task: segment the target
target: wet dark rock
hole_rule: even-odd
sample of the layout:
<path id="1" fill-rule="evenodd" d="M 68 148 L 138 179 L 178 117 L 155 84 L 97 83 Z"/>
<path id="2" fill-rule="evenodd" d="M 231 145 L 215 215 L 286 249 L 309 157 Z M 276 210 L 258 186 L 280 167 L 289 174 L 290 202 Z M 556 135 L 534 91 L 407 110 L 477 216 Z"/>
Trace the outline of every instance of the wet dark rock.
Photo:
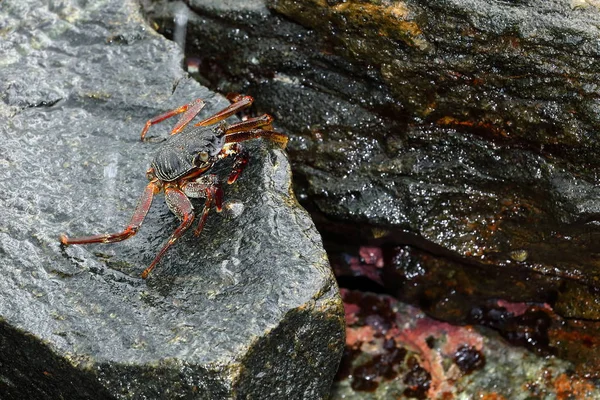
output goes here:
<path id="1" fill-rule="evenodd" d="M 472 347 L 464 345 L 460 347 L 455 354 L 454 361 L 463 373 L 467 374 L 472 372 L 485 366 L 485 356 L 478 350 Z"/>
<path id="2" fill-rule="evenodd" d="M 420 365 L 414 357 L 410 357 L 407 363 L 409 370 L 404 379 L 404 383 L 408 386 L 403 393 L 410 398 L 424 399 L 428 398 L 427 393 L 430 387 L 431 377 L 430 373 Z"/>
<path id="3" fill-rule="evenodd" d="M 293 136 L 289 148 L 297 191 L 333 250 L 340 244 L 393 246 L 406 243 L 428 255 L 430 275 L 440 280 L 422 279 L 423 286 L 412 287 L 413 298 L 399 290 L 410 285 L 388 279 L 395 294 L 451 322 L 465 317 L 471 308 L 496 297 L 513 302 L 548 303 L 560 319 L 580 321 L 576 326 L 600 319 L 597 290 L 600 279 L 600 181 L 598 174 L 600 152 L 597 73 L 600 51 L 596 45 L 600 16 L 593 2 L 413 1 L 322 1 L 268 0 L 240 4 L 190 0 L 186 55 L 202 80 L 223 90 L 246 91 L 259 98 L 258 108 L 272 112 Z M 164 34 L 174 35 L 173 16 L 182 3 L 158 3 L 147 10 Z M 585 367 L 581 354 L 597 357 L 567 345 L 561 354 Z M 446 265 L 459 274 L 448 283 L 442 279 Z M 463 278 L 475 292 L 454 290 Z"/>
<path id="4" fill-rule="evenodd" d="M 285 152 L 274 145 L 258 140 L 248 144 L 251 162 L 236 184 L 225 187 L 225 212 L 211 213 L 202 236 L 185 235 L 167 254 L 146 282 L 138 277 L 178 224 L 159 195 L 139 234 L 119 244 L 60 247 L 58 237 L 61 232 L 76 235 L 117 231 L 126 224 L 146 183 L 145 172 L 160 140 L 168 134 L 169 122 L 152 128 L 150 142 L 140 143 L 140 130 L 149 118 L 199 97 L 207 102 L 203 117 L 223 108 L 228 101 L 189 79 L 180 66 L 182 57 L 178 47 L 149 28 L 135 1 L 58 2 L 10 1 L 0 3 L 0 122 L 0 276 L 0 395 L 1 399 L 254 398 L 325 398 L 343 350 L 343 327 L 341 303 L 319 236 L 307 213 L 297 204 L 290 187 L 290 169 Z M 215 171 L 223 176 L 232 166 L 228 159 Z"/>

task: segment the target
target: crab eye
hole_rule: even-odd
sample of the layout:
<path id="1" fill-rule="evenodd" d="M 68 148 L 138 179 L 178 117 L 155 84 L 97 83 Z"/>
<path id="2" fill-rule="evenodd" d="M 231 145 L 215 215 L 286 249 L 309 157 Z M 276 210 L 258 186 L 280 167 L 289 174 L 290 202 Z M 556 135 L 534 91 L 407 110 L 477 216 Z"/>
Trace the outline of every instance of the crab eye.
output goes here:
<path id="1" fill-rule="evenodd" d="M 201 152 L 197 154 L 194 159 L 194 164 L 197 166 L 201 166 L 201 165 L 206 163 L 209 159 L 209 154 L 206 152 Z"/>

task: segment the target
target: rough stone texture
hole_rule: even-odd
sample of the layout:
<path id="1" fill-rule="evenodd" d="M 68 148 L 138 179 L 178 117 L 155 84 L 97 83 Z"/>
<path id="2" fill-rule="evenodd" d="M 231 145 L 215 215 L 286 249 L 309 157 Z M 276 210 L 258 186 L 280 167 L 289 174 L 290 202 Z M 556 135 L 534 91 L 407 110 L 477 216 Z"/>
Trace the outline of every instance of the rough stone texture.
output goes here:
<path id="1" fill-rule="evenodd" d="M 524 250 L 528 254 L 518 265 L 547 274 L 573 278 L 592 284 L 598 283 L 600 190 L 597 173 L 600 144 L 598 112 L 600 91 L 596 83 L 600 52 L 597 46 L 599 13 L 594 7 L 572 9 L 567 1 L 539 4 L 477 1 L 421 2 L 337 2 L 279 0 L 270 2 L 276 10 L 320 32 L 334 48 L 334 52 L 371 67 L 402 109 L 394 120 L 404 119 L 408 125 L 390 135 L 369 131 L 351 132 L 370 139 L 369 160 L 348 164 L 355 167 L 357 176 L 349 178 L 346 187 L 333 186 L 326 178 L 340 171 L 323 163 L 331 153 L 343 152 L 343 146 L 335 146 L 332 151 L 316 144 L 316 153 L 324 153 L 312 166 L 318 170 L 309 177 L 319 208 L 327 214 L 350 219 L 360 218 L 379 225 L 402 228 L 469 260 L 503 267 L 516 263 L 510 252 Z M 367 181 L 372 187 L 369 194 L 360 193 L 360 185 Z M 583 312 L 572 309 L 569 317 L 581 317 Z"/>
<path id="2" fill-rule="evenodd" d="M 146 282 L 138 277 L 178 224 L 159 195 L 138 235 L 119 244 L 60 247 L 58 237 L 61 232 L 76 235 L 116 231 L 124 228 L 146 183 L 145 172 L 160 138 L 168 133 L 168 123 L 151 128 L 151 141 L 141 144 L 138 134 L 148 118 L 201 96 L 207 103 L 204 117 L 225 106 L 227 101 L 191 80 L 181 68 L 182 55 L 176 45 L 150 30 L 135 1 L 49 2 L 11 0 L 0 2 L 0 181 L 0 349 L 0 398 L 7 399 L 248 398 L 325 398 L 343 348 L 343 325 L 341 303 L 319 236 L 307 213 L 298 206 L 290 187 L 290 169 L 285 152 L 273 145 L 259 140 L 248 143 L 251 163 L 235 185 L 225 187 L 226 210 L 221 214 L 212 213 L 201 237 L 184 236 L 168 253 Z M 227 174 L 232 161 L 224 161 L 217 172 Z"/>
<path id="3" fill-rule="evenodd" d="M 572 128 L 564 119 L 549 120 L 548 124 L 533 124 L 555 106 L 568 121 L 592 121 L 597 112 L 577 113 L 571 103 L 590 108 L 594 102 L 549 82 L 548 89 L 556 88 L 557 94 L 547 99 L 537 83 L 549 79 L 538 70 L 539 63 L 522 61 L 533 68 L 518 84 L 530 83 L 528 99 L 524 89 L 511 91 L 521 95 L 510 97 L 504 84 L 515 84 L 515 60 L 493 56 L 506 48 L 486 47 L 493 34 L 504 40 L 502 25 L 509 31 L 510 21 L 530 20 L 540 24 L 550 19 L 554 25 L 538 29 L 547 36 L 532 34 L 533 25 L 513 26 L 539 51 L 526 53 L 548 65 L 563 60 L 576 67 L 553 75 L 564 83 L 588 76 L 579 65 L 596 54 L 593 45 L 572 48 L 580 58 L 566 52 L 550 35 L 560 36 L 562 31 L 580 34 L 582 43 L 593 39 L 591 21 L 598 17 L 593 8 L 560 14 L 557 3 L 534 11 L 520 3 L 494 2 L 494 7 L 482 4 L 373 2 L 328 2 L 316 1 L 268 1 L 275 10 L 315 29 L 309 30 L 270 13 L 263 2 L 255 1 L 240 7 L 228 2 L 190 1 L 189 5 L 196 13 L 189 14 L 187 48 L 189 58 L 200 63 L 200 72 L 216 86 L 226 89 L 248 89 L 258 95 L 261 107 L 273 110 L 279 121 L 295 134 L 290 146 L 301 198 L 310 198 L 310 204 L 330 219 L 367 222 L 385 230 L 410 233 L 421 247 L 453 254 L 467 262 L 513 268 L 513 251 L 526 250 L 527 256 L 518 266 L 549 275 L 576 278 L 592 285 L 599 279 L 596 255 L 598 247 L 597 215 L 600 211 L 600 191 L 595 170 L 598 138 L 591 123 Z M 173 29 L 171 16 L 178 3 L 169 3 L 151 13 L 165 32 Z M 481 24 L 488 36 L 456 36 L 456 23 Z M 400 70 L 390 75 L 402 81 L 387 80 L 380 70 L 387 68 L 382 59 L 420 74 L 420 80 Z M 418 40 L 390 30 L 405 27 L 410 23 Z M 535 40 L 559 47 L 550 55 L 545 54 Z M 544 131 L 541 125 L 570 132 L 570 137 Z M 485 86 L 478 74 L 483 67 L 497 71 L 497 76 L 487 72 Z M 428 109 L 410 97 L 431 96 Z M 513 117 L 512 111 L 531 116 L 528 124 Z M 461 61 L 472 69 L 458 73 L 453 65 Z M 504 107 L 493 106 L 496 96 L 503 98 Z M 535 20 L 534 15 L 546 13 L 553 16 Z M 442 79 L 446 86 L 431 80 L 430 75 Z M 442 15 L 455 23 L 438 23 Z M 595 86 L 592 77 L 586 85 L 591 91 Z M 474 18 L 485 11 L 491 18 Z M 495 115 L 482 114 L 487 108 Z M 499 12 L 504 19 L 493 18 Z"/>
<path id="4" fill-rule="evenodd" d="M 600 304 L 597 299 L 600 265 L 600 184 L 597 153 L 600 149 L 597 72 L 599 68 L 598 28 L 600 15 L 595 2 L 463 1 L 370 1 L 278 0 L 243 3 L 189 0 L 186 47 L 189 65 L 198 66 L 200 78 L 221 90 L 248 91 L 294 135 L 289 147 L 297 192 L 333 248 L 349 243 L 383 246 L 411 245 L 419 253 L 425 250 L 437 277 L 452 275 L 446 265 L 466 276 L 502 277 L 474 282 L 477 297 L 464 296 L 460 307 L 449 307 L 444 299 L 462 297 L 442 281 L 423 279 L 409 301 L 420 304 L 424 293 L 435 293 L 436 304 L 427 304 L 437 317 L 461 322 L 491 298 L 548 303 L 561 321 L 569 320 L 574 328 L 568 347 L 556 334 L 557 352 L 588 373 L 599 375 L 598 357 L 581 338 L 597 330 L 591 320 L 600 320 Z M 147 8 L 162 32 L 173 34 L 173 9 L 181 10 L 181 3 L 163 3 Z M 400 298 L 411 281 L 404 280 L 400 277 L 384 281 Z"/>

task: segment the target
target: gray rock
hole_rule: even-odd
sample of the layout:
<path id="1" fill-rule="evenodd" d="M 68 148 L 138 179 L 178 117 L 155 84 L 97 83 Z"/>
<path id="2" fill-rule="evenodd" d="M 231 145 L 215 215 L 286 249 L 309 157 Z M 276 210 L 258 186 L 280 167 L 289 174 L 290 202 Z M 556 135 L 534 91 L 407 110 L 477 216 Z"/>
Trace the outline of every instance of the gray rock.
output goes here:
<path id="1" fill-rule="evenodd" d="M 204 117 L 227 105 L 227 101 L 191 80 L 181 68 L 181 51 L 148 27 L 136 1 L 63 2 L 7 1 L 0 3 L 0 167 L 0 329 L 0 395 L 1 399 L 219 398 L 325 398 L 343 348 L 343 310 L 321 241 L 307 213 L 298 206 L 290 187 L 290 168 L 284 151 L 260 140 L 246 144 L 251 154 L 250 164 L 236 184 L 225 187 L 226 210 L 221 214 L 211 213 L 202 236 L 185 235 L 168 253 L 146 282 L 138 277 L 178 224 L 159 195 L 137 236 L 116 244 L 60 247 L 57 235 L 63 232 L 73 236 L 118 231 L 126 225 L 146 182 L 145 172 L 161 137 L 165 137 L 172 122 L 151 127 L 152 140 L 141 144 L 138 134 L 147 119 L 199 97 L 207 102 Z M 226 175 L 232 161 L 223 161 L 216 172 Z"/>

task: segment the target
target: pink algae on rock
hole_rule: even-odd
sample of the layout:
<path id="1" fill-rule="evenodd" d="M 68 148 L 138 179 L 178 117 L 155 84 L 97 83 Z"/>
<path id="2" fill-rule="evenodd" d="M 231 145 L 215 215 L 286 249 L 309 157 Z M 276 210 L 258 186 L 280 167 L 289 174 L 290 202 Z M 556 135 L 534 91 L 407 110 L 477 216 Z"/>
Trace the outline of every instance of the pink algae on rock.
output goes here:
<path id="1" fill-rule="evenodd" d="M 405 395 L 413 397 L 435 399 L 452 396 L 454 380 L 474 369 L 482 368 L 485 362 L 482 354 L 483 340 L 480 334 L 469 326 L 455 326 L 428 318 L 416 308 L 402 304 L 390 296 L 370 294 L 342 289 L 347 321 L 345 364 L 338 375 L 338 379 L 352 378 L 352 387 L 356 390 L 375 391 L 380 383 L 402 376 L 405 387 Z M 460 359 L 457 355 L 466 352 L 471 357 Z M 474 360 L 471 365 L 463 366 L 470 360 Z M 457 363 L 459 358 L 463 365 Z"/>

